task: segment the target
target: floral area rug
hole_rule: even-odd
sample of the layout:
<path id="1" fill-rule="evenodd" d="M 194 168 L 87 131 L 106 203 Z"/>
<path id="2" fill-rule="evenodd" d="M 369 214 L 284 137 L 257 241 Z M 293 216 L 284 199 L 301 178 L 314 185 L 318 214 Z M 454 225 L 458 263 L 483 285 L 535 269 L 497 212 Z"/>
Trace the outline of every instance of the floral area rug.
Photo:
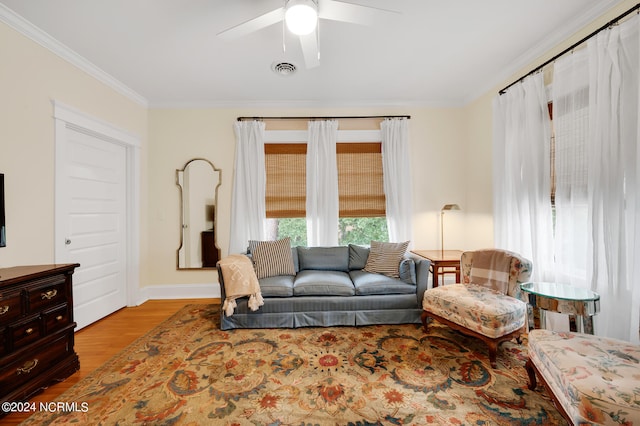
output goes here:
<path id="1" fill-rule="evenodd" d="M 285 329 L 219 330 L 219 305 L 189 305 L 142 337 L 61 396 L 57 401 L 74 402 L 83 409 L 51 413 L 39 412 L 25 421 L 24 425 L 76 424 L 89 425 L 297 425 L 302 426 L 321 425 L 548 425 L 565 424 L 543 390 L 528 391 L 525 368 L 526 346 L 511 341 L 501 345 L 498 355 L 498 369 L 491 369 L 488 359 L 488 352 L 481 342 L 434 323 L 427 334 L 417 325 Z"/>

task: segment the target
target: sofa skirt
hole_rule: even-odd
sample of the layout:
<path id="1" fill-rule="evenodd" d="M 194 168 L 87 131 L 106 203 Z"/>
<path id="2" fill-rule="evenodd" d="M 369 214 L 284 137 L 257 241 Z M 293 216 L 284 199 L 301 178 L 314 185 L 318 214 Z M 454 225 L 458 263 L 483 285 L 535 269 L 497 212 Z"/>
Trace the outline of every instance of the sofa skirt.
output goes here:
<path id="1" fill-rule="evenodd" d="M 307 327 L 356 326 L 382 324 L 420 323 L 422 308 L 418 305 L 415 294 L 407 295 L 398 294 L 395 295 L 357 296 L 345 297 L 322 296 L 275 298 L 265 298 L 265 303 L 258 311 L 251 311 L 248 307 L 246 298 L 238 299 L 236 310 L 232 316 L 227 316 L 221 311 L 221 329 L 225 330 L 237 328 L 286 328 Z"/>

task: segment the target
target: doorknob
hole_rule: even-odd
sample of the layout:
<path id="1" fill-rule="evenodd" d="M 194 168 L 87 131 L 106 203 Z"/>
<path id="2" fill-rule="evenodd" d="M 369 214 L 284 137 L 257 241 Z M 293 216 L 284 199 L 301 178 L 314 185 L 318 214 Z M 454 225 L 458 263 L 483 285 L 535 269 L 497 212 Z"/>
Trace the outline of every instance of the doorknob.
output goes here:
<path id="1" fill-rule="evenodd" d="M 71 244 L 71 240 L 68 238 L 66 238 L 65 241 L 65 245 L 69 245 Z"/>

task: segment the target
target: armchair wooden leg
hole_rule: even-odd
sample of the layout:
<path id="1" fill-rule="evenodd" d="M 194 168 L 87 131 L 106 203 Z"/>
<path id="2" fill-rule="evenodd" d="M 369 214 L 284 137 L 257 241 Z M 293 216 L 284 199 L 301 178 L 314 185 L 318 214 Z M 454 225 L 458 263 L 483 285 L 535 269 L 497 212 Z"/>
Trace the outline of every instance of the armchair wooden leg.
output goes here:
<path id="1" fill-rule="evenodd" d="M 488 341 L 484 341 L 487 343 L 489 351 L 489 359 L 491 367 L 495 369 L 497 368 L 497 360 L 498 342 Z"/>
<path id="2" fill-rule="evenodd" d="M 535 390 L 537 385 L 536 379 L 536 375 L 535 370 L 532 363 L 530 359 L 529 358 L 525 364 L 525 368 L 528 374 L 529 379 L 529 383 L 528 388 L 531 390 Z"/>

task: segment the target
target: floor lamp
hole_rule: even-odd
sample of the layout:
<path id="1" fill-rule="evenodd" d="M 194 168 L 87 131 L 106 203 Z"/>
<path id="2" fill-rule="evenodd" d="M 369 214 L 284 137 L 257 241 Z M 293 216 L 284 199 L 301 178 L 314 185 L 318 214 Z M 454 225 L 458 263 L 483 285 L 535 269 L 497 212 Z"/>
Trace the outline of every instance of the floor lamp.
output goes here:
<path id="1" fill-rule="evenodd" d="M 446 204 L 442 207 L 441 212 L 441 255 L 443 258 L 444 254 L 444 217 L 445 211 L 450 211 L 461 210 L 458 204 Z"/>

